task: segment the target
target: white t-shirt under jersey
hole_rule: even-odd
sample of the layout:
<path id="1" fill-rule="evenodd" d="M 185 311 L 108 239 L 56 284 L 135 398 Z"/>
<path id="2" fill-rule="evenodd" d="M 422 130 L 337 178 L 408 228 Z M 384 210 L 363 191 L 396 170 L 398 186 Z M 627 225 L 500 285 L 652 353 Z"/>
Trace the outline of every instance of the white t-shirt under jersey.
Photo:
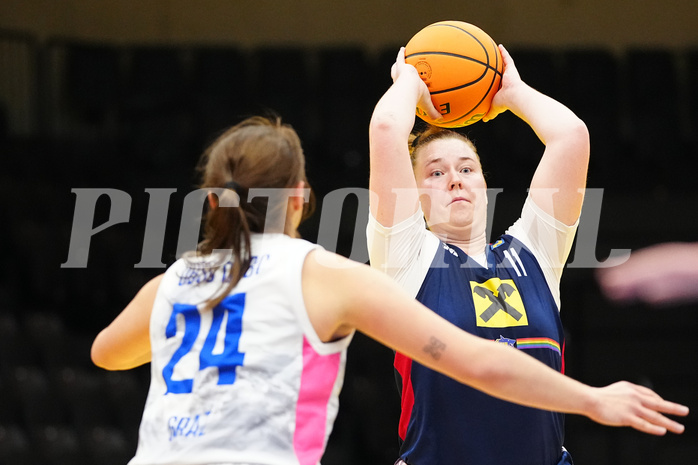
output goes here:
<path id="1" fill-rule="evenodd" d="M 431 265 L 440 243 L 439 239 L 426 228 L 422 211 L 418 210 L 413 216 L 392 227 L 384 227 L 370 214 L 367 229 L 367 240 L 371 266 L 383 271 L 396 280 L 409 295 L 416 296 Z M 529 195 L 524 204 L 521 216 L 505 233 L 518 239 L 525 244 L 538 260 L 557 305 L 560 309 L 560 293 L 559 286 L 563 268 L 571 249 L 578 223 L 571 226 L 565 225 L 539 208 Z M 485 255 L 484 249 L 481 255 L 471 257 L 484 266 Z"/>

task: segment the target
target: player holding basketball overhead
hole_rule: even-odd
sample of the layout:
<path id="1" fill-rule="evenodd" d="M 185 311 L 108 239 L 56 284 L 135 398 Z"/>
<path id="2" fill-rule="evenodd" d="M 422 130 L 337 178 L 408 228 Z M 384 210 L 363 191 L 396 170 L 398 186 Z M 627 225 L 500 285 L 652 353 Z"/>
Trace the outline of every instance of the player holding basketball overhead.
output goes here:
<path id="1" fill-rule="evenodd" d="M 684 427 L 657 412 L 686 415 L 687 408 L 663 400 L 651 390 L 625 382 L 594 389 L 564 376 L 517 351 L 476 337 L 456 328 L 402 292 L 391 279 L 365 265 L 352 262 L 296 237 L 298 227 L 308 210 L 304 154 L 295 131 L 277 120 L 255 117 L 235 125 L 214 142 L 202 157 L 203 187 L 210 191 L 204 238 L 198 250 L 178 260 L 164 274 L 147 283 L 118 317 L 95 338 L 91 354 L 96 365 L 116 371 L 151 362 L 151 383 L 140 428 L 138 451 L 130 464 L 317 464 L 323 453 L 337 410 L 346 350 L 355 328 L 430 367 L 501 398 L 543 408 L 583 414 L 605 424 L 632 426 L 648 433 L 682 432 Z"/>
<path id="2" fill-rule="evenodd" d="M 371 265 L 391 275 L 409 294 L 462 329 L 486 339 L 511 345 L 560 372 L 563 368 L 564 335 L 560 319 L 560 279 L 575 233 L 583 201 L 589 156 L 589 137 L 585 124 L 563 105 L 531 88 L 521 80 L 510 54 L 500 45 L 504 68 L 501 86 L 484 121 L 489 121 L 508 109 L 528 124 L 546 146 L 531 182 L 529 195 L 519 218 L 494 244 L 486 244 L 487 202 L 486 185 L 479 157 L 473 144 L 463 136 L 451 130 L 432 127 L 417 136 L 410 134 L 415 122 L 415 107 L 429 110 L 431 119 L 439 117 L 426 88 L 413 66 L 406 64 L 402 48 L 392 70 L 393 84 L 376 105 L 370 125 L 371 189 L 370 217 L 367 232 Z M 564 414 L 513 405 L 459 384 L 397 352 L 394 365 L 401 378 L 402 410 L 399 426 L 401 460 L 411 465 L 456 464 L 552 465 L 572 462 L 563 446 Z"/>

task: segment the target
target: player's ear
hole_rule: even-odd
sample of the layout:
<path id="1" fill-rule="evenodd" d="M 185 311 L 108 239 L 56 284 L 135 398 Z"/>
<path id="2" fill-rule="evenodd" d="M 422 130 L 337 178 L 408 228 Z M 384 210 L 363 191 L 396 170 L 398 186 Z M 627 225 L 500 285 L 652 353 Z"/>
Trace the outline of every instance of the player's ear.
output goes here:
<path id="1" fill-rule="evenodd" d="M 294 210 L 303 210 L 305 203 L 305 199 L 304 190 L 306 187 L 305 182 L 301 180 L 292 188 L 293 192 L 290 198 L 290 204 Z"/>
<path id="2" fill-rule="evenodd" d="M 218 207 L 218 198 L 213 192 L 209 191 L 207 195 L 207 199 L 210 207 L 212 209 L 214 209 Z"/>

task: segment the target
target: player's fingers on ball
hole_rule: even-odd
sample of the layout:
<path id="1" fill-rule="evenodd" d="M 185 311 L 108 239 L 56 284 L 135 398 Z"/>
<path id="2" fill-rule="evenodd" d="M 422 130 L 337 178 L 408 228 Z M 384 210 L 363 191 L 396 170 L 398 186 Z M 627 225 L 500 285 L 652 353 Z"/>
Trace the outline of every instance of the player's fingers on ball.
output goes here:
<path id="1" fill-rule="evenodd" d="M 497 116 L 497 113 L 495 112 L 489 111 L 482 119 L 482 121 L 486 123 L 493 119 Z"/>
<path id="2" fill-rule="evenodd" d="M 397 55 L 396 61 L 397 63 L 401 63 L 405 61 L 405 47 L 400 47 L 400 48 Z"/>
<path id="3" fill-rule="evenodd" d="M 503 45 L 500 44 L 499 47 L 500 53 L 501 53 L 505 68 L 511 64 L 513 60 L 510 54 Z"/>
<path id="4" fill-rule="evenodd" d="M 443 120 L 443 115 L 435 106 L 428 89 L 424 83 L 424 93 L 422 99 L 421 99 L 424 104 L 423 106 L 430 118 L 434 120 Z"/>
<path id="5" fill-rule="evenodd" d="M 431 108 L 428 112 L 431 119 L 438 123 L 443 121 L 443 116 L 438 110 L 432 109 Z"/>

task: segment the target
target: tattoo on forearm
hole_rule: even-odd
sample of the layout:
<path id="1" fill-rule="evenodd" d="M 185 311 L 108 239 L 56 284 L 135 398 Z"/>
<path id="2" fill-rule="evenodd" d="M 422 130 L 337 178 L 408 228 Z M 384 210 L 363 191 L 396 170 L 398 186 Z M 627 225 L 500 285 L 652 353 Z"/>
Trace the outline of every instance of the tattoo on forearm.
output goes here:
<path id="1" fill-rule="evenodd" d="M 435 337 L 431 336 L 429 342 L 423 349 L 424 352 L 432 356 L 437 361 L 441 356 L 447 345 Z"/>

